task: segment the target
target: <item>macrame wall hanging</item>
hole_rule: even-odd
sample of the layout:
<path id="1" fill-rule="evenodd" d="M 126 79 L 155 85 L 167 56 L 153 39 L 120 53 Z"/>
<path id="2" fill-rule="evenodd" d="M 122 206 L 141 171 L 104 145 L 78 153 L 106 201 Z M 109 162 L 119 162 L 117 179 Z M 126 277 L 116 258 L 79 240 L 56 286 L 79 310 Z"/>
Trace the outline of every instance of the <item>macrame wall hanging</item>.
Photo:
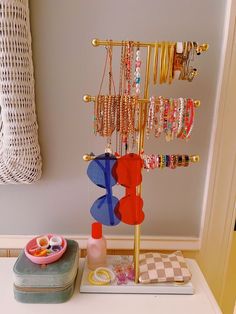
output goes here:
<path id="1" fill-rule="evenodd" d="M 0 184 L 15 183 L 32 183 L 40 178 L 42 165 L 38 140 L 38 127 L 36 117 L 32 55 L 28 0 L 0 0 Z"/>

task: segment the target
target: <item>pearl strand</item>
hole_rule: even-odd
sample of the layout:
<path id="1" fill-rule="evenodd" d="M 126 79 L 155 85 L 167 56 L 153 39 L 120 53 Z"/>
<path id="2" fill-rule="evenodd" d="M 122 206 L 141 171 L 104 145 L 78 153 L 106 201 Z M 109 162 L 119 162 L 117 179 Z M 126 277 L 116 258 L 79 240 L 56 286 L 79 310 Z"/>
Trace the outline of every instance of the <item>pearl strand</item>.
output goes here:
<path id="1" fill-rule="evenodd" d="M 141 73 L 140 74 L 141 65 L 140 50 L 138 46 L 136 53 L 135 62 L 134 83 L 136 96 L 137 95 L 138 97 L 140 94 L 140 89 Z"/>

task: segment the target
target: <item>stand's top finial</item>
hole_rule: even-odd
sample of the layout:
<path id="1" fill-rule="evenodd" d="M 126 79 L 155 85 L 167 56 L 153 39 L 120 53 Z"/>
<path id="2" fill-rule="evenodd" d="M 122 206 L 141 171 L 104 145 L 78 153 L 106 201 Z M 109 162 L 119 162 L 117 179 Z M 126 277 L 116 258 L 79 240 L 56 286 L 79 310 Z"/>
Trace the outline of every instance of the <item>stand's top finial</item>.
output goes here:
<path id="1" fill-rule="evenodd" d="M 95 47 L 98 46 L 98 39 L 93 39 L 92 41 L 92 45 Z"/>

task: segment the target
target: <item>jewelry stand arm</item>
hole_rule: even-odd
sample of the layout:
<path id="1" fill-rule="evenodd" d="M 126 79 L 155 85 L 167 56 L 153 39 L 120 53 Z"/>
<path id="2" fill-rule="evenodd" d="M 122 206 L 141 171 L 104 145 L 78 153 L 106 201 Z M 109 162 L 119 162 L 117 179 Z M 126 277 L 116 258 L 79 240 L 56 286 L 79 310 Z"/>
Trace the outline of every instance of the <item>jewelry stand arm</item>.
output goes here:
<path id="1" fill-rule="evenodd" d="M 120 46 L 125 45 L 129 43 L 128 41 L 122 41 L 124 42 L 117 41 L 105 40 L 93 39 L 91 42 L 94 47 L 101 46 Z M 152 47 L 154 48 L 156 44 L 159 47 L 161 47 L 162 42 L 155 43 L 157 42 L 142 42 L 132 41 L 133 46 L 146 47 Z M 202 43 L 204 44 L 196 45 L 196 52 L 199 54 L 208 50 L 209 46 L 210 45 L 206 43 Z M 170 46 L 171 45 L 174 43 L 170 42 Z"/>
<path id="2" fill-rule="evenodd" d="M 189 161 L 192 163 L 198 163 L 200 160 L 200 156 L 198 155 L 190 155 L 189 157 Z M 91 154 L 87 154 L 83 155 L 83 160 L 86 161 L 90 161 L 95 159 L 96 157 L 92 152 Z M 118 156 L 117 158 L 119 158 Z"/>
<path id="3" fill-rule="evenodd" d="M 95 102 L 96 100 L 96 96 L 92 96 L 87 94 L 83 96 L 83 101 L 87 103 L 90 102 Z M 150 102 L 150 100 L 146 98 L 146 99 L 144 98 L 142 99 L 138 99 L 139 104 L 140 103 L 144 103 L 146 104 Z M 194 107 L 196 108 L 200 107 L 201 103 L 200 100 L 194 100 Z"/>

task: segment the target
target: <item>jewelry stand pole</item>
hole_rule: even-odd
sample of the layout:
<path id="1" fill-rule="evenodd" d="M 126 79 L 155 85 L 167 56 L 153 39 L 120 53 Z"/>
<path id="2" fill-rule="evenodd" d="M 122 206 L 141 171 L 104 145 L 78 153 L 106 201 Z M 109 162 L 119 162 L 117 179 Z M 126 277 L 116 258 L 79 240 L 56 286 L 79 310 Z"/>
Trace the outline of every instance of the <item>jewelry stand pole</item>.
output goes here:
<path id="1" fill-rule="evenodd" d="M 138 154 L 140 155 L 143 150 L 144 146 L 145 124 L 147 112 L 147 106 L 142 105 L 142 103 L 139 103 L 140 112 L 139 117 L 139 123 L 138 144 Z M 135 283 L 138 283 L 139 275 L 139 263 L 140 241 L 140 230 L 141 228 L 140 223 L 139 225 L 135 225 L 134 242 L 134 261 L 135 279 Z M 144 94 L 144 98 L 148 98 L 149 84 L 150 69 L 151 49 L 152 51 L 151 45 L 147 46 L 146 68 L 145 77 Z M 142 182 L 137 188 L 137 193 L 141 198 L 142 188 Z"/>
<path id="2" fill-rule="evenodd" d="M 156 45 L 161 48 L 161 43 L 149 42 L 138 42 L 132 41 L 132 45 L 138 47 L 143 47 L 147 48 L 146 65 L 145 76 L 144 95 L 144 99 L 139 100 L 139 122 L 138 145 L 138 154 L 140 154 L 144 147 L 145 125 L 146 118 L 147 114 L 147 106 L 144 104 L 149 102 L 148 98 L 150 75 L 150 64 L 152 48 Z M 140 240 L 140 225 L 135 225 L 134 240 L 134 258 L 135 280 L 136 285 L 138 283 L 139 275 L 139 262 Z M 95 47 L 100 46 L 120 46 L 130 43 L 127 41 L 120 42 L 118 41 L 93 39 L 91 44 Z M 204 52 L 208 50 L 209 45 L 205 43 L 197 46 L 196 49 L 197 53 Z M 86 95 L 82 98 L 86 102 L 95 101 L 96 97 Z M 199 162 L 199 156 L 193 154 L 191 162 Z M 142 183 L 137 188 L 137 194 L 141 197 L 142 189 Z M 93 159 L 93 156 L 88 155 L 84 155 L 83 159 L 87 161 Z M 194 103 L 195 107 L 199 107 L 201 102 L 197 100 Z M 174 44 L 170 42 L 169 45 Z"/>

